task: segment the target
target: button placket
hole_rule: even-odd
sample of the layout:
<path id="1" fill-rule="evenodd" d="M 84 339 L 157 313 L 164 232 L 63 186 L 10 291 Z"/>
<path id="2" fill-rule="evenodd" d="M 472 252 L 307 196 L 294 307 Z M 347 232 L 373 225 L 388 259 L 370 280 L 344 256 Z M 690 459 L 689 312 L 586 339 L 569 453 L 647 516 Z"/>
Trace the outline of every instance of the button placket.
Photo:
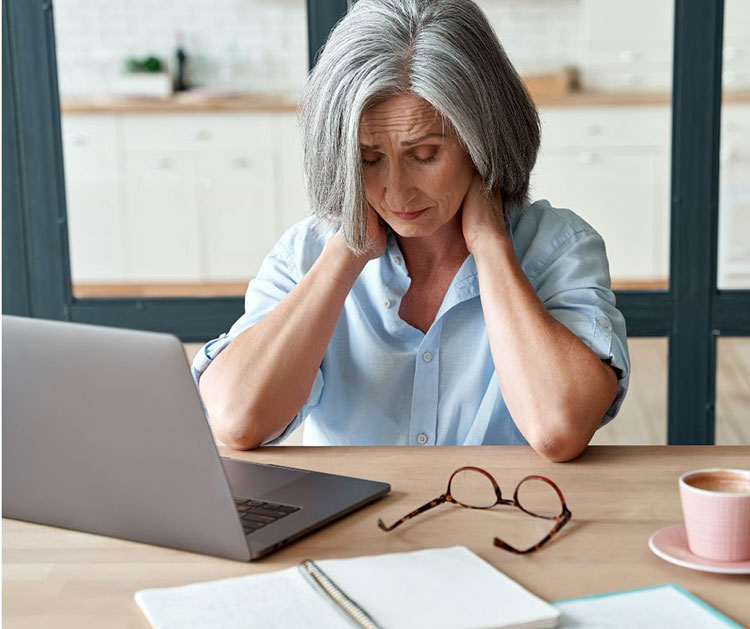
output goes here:
<path id="1" fill-rule="evenodd" d="M 437 421 L 439 378 L 439 342 L 442 330 L 442 321 L 438 321 L 430 330 L 421 343 L 416 354 L 411 414 L 409 443 L 421 445 L 436 444 L 437 440 Z"/>

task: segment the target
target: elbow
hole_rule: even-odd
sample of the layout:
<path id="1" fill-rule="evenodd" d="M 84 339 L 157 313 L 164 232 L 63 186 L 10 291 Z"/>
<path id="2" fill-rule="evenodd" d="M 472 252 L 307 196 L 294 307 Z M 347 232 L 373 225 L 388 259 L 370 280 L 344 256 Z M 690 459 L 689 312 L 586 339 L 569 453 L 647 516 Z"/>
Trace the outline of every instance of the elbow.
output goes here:
<path id="1" fill-rule="evenodd" d="M 259 418 L 264 417 L 268 419 L 267 414 L 249 412 L 241 416 L 221 416 L 210 421 L 214 435 L 227 446 L 235 450 L 252 450 L 257 448 L 281 435 L 292 420 L 284 421 L 262 422 Z"/>
<path id="2" fill-rule="evenodd" d="M 224 409 L 211 408 L 206 406 L 210 427 L 213 435 L 225 445 L 234 450 L 251 450 L 261 446 L 264 440 L 257 428 L 257 424 L 250 415 L 244 415 Z"/>
<path id="3" fill-rule="evenodd" d="M 565 429 L 547 430 L 531 439 L 529 443 L 536 452 L 549 461 L 558 463 L 567 462 L 575 459 L 585 451 L 590 438 L 580 434 L 580 429 L 576 430 L 572 424 L 563 424 L 571 427 Z"/>
<path id="4" fill-rule="evenodd" d="M 211 421 L 211 427 L 214 435 L 225 445 L 234 450 L 242 451 L 251 450 L 259 447 L 263 441 L 243 422 L 219 421 Z"/>

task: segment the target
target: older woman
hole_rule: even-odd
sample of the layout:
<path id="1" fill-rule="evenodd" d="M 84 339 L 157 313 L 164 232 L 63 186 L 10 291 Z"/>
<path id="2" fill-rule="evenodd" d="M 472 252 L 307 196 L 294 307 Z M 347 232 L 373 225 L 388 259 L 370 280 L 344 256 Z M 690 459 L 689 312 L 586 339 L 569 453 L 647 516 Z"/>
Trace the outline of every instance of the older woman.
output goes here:
<path id="1" fill-rule="evenodd" d="M 214 431 L 227 445 L 240 450 L 280 442 L 304 420 L 306 445 L 431 445 L 528 444 L 548 459 L 559 461 L 575 458 L 586 446 L 596 429 L 615 416 L 627 388 L 629 368 L 624 319 L 615 307 L 603 239 L 573 212 L 526 199 L 539 142 L 539 122 L 534 106 L 481 10 L 469 0 L 359 0 L 334 29 L 303 90 L 299 115 L 313 216 L 293 226 L 274 247 L 246 291 L 245 313 L 227 333 L 208 343 L 196 358 L 192 369 Z"/>

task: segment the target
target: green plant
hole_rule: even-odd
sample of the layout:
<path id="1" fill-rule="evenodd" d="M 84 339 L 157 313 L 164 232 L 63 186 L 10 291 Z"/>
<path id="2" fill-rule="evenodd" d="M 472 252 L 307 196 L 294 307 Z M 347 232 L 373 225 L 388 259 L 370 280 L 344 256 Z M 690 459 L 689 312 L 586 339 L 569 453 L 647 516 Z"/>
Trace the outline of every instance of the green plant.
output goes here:
<path id="1" fill-rule="evenodd" d="M 142 59 L 138 59 L 134 57 L 127 58 L 125 62 L 125 68 L 127 72 L 136 73 L 140 72 L 153 73 L 163 72 L 164 64 L 162 60 L 154 56 L 148 56 Z"/>

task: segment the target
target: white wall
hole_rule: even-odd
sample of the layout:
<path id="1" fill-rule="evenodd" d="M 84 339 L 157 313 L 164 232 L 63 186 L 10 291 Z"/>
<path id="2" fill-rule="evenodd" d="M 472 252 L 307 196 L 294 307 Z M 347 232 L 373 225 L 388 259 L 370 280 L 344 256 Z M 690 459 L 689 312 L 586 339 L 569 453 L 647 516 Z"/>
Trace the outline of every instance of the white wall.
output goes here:
<path id="1" fill-rule="evenodd" d="M 126 57 L 152 54 L 173 61 L 176 31 L 182 32 L 195 84 L 214 87 L 227 86 L 243 91 L 297 91 L 303 82 L 307 71 L 307 33 L 305 0 L 112 0 L 54 0 L 60 90 L 63 97 L 96 95 L 107 92 L 114 76 L 120 71 Z M 512 60 L 522 73 L 533 74 L 553 70 L 562 65 L 576 63 L 579 26 L 579 0 L 479 0 L 479 4 L 488 16 Z"/>

